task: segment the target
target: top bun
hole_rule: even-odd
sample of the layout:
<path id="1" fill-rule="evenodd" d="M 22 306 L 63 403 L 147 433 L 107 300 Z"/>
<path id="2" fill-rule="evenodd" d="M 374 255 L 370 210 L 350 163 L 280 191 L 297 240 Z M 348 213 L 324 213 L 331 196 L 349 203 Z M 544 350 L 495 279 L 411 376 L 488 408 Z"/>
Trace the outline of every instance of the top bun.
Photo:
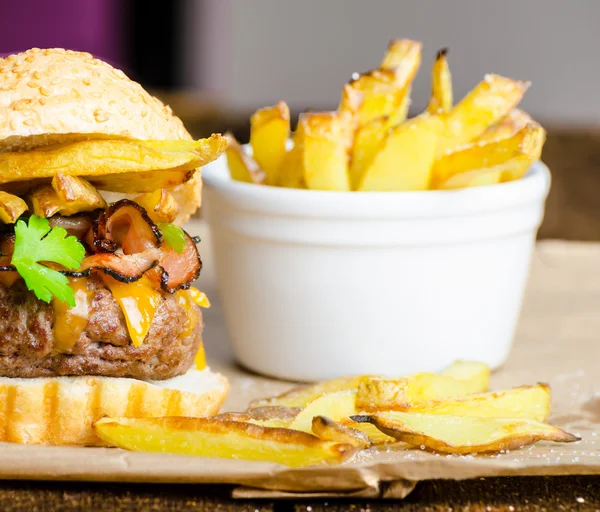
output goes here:
<path id="1" fill-rule="evenodd" d="M 175 116 L 170 108 L 144 90 L 141 85 L 131 80 L 121 71 L 87 53 L 60 49 L 34 49 L 0 59 L 0 151 L 21 151 L 52 144 L 99 138 L 123 138 L 145 140 L 192 140 L 191 136 L 179 118 Z M 192 180 L 172 190 L 183 210 L 179 220 L 184 222 L 200 205 L 201 180 L 199 171 Z"/>

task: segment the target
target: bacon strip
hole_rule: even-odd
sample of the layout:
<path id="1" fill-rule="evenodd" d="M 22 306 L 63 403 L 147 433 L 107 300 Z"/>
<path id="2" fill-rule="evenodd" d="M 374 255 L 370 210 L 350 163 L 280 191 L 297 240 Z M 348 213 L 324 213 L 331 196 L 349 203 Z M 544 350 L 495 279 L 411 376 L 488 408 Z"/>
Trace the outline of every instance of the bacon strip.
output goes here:
<path id="1" fill-rule="evenodd" d="M 78 273 L 80 273 L 92 270 L 97 271 L 101 271 L 122 282 L 132 282 L 138 280 L 148 271 L 157 265 L 161 255 L 159 249 L 154 248 L 138 253 L 134 254 L 100 253 L 89 256 L 84 259 Z"/>
<path id="2" fill-rule="evenodd" d="M 120 246 L 126 255 L 139 253 L 149 249 L 161 247 L 162 235 L 156 224 L 149 217 L 145 210 L 138 204 L 128 199 L 122 199 L 109 207 L 100 215 L 94 229 L 94 238 L 93 245 L 95 249 L 101 252 L 113 252 L 115 247 Z"/>
<path id="3" fill-rule="evenodd" d="M 184 231 L 186 238 L 186 244 L 182 253 L 178 253 L 169 247 L 166 247 L 164 243 L 161 248 L 161 255 L 157 266 L 161 269 L 160 283 L 163 290 L 169 293 L 173 293 L 178 290 L 184 289 L 188 289 L 191 285 L 199 276 L 202 267 L 202 263 L 196 246 L 192 238 Z"/>

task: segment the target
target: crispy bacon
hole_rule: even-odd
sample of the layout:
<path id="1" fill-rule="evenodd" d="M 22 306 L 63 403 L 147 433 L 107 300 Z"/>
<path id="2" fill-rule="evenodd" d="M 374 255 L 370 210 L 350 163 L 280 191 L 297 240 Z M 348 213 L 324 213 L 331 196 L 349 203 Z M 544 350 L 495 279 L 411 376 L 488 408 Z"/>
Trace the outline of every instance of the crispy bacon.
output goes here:
<path id="1" fill-rule="evenodd" d="M 157 265 L 161 256 L 160 249 L 153 248 L 135 254 L 99 253 L 89 256 L 84 259 L 80 268 L 76 273 L 80 274 L 91 271 L 101 271 L 122 282 L 132 282 L 138 280 L 148 271 Z"/>
<path id="2" fill-rule="evenodd" d="M 161 247 L 162 235 L 160 231 L 141 206 L 129 199 L 122 199 L 109 207 L 100 215 L 93 231 L 94 238 L 93 245 L 95 249 L 101 252 L 112 252 L 115 245 L 120 246 L 126 255 L 139 253 L 149 249 Z"/>
<path id="3" fill-rule="evenodd" d="M 186 239 L 186 244 L 182 253 L 178 253 L 170 247 L 166 247 L 164 243 L 161 248 L 161 254 L 157 268 L 161 270 L 160 281 L 161 288 L 168 293 L 173 293 L 178 290 L 183 289 L 188 289 L 191 285 L 199 276 L 201 270 L 202 264 L 197 248 L 193 240 L 188 234 L 184 232 Z"/>
<path id="4" fill-rule="evenodd" d="M 65 217 L 63 216 L 57 215 L 48 219 L 51 227 L 61 227 L 65 229 L 69 235 L 75 236 L 79 239 L 84 239 L 86 235 L 91 229 L 94 221 L 92 215 L 78 215 Z"/>

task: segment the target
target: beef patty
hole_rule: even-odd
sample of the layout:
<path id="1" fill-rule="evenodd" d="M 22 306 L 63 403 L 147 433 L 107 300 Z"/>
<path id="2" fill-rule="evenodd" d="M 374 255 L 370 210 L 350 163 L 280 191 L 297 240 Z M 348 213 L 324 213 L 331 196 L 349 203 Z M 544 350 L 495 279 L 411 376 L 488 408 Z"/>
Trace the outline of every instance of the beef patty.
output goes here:
<path id="1" fill-rule="evenodd" d="M 55 316 L 53 306 L 37 299 L 34 294 L 28 291 L 22 281 L 10 287 L 0 285 L 0 376 L 28 378 L 73 375 L 95 375 L 115 377 L 128 377 L 145 380 L 163 380 L 185 373 L 191 366 L 200 344 L 203 325 L 200 309 L 194 305 L 189 313 L 179 303 L 177 297 L 164 293 L 157 309 L 149 332 L 143 344 L 137 348 L 131 343 L 124 316 L 117 302 L 99 278 L 88 278 L 86 286 L 91 291 L 88 322 L 72 348 L 65 352 L 57 352 L 54 346 L 53 322 Z M 188 314 L 196 316 L 195 326 L 188 335 Z"/>

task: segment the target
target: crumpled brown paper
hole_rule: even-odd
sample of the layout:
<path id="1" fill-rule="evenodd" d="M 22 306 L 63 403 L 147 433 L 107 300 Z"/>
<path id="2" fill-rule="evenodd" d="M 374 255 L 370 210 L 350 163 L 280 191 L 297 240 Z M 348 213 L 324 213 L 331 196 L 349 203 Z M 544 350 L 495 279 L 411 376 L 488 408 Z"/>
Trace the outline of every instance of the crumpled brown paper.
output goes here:
<path id="1" fill-rule="evenodd" d="M 228 483 L 240 485 L 234 492 L 235 497 L 291 498 L 296 497 L 388 497 L 401 498 L 407 495 L 418 481 L 426 479 L 462 479 L 488 476 L 529 475 L 600 474 L 600 375 L 597 369 L 600 358 L 600 245 L 546 242 L 539 244 L 534 258 L 528 290 L 514 348 L 506 365 L 492 376 L 492 388 L 497 389 L 542 381 L 551 384 L 553 396 L 552 423 L 582 437 L 582 441 L 570 444 L 541 443 L 515 451 L 485 456 L 462 456 L 433 454 L 416 449 L 385 448 L 366 450 L 340 466 L 317 466 L 295 469 L 267 463 L 128 452 L 117 449 L 31 446 L 0 444 L 0 478 L 154 482 Z M 241 411 L 252 398 L 277 394 L 293 385 L 247 373 L 235 365 L 226 343 L 226 332 L 211 273 L 204 273 L 199 284 L 213 300 L 213 307 L 206 312 L 206 336 L 208 357 L 212 367 L 227 374 L 231 382 L 231 391 L 225 409 Z M 212 268 L 206 249 L 207 242 L 204 236 L 202 245 L 206 268 Z"/>

